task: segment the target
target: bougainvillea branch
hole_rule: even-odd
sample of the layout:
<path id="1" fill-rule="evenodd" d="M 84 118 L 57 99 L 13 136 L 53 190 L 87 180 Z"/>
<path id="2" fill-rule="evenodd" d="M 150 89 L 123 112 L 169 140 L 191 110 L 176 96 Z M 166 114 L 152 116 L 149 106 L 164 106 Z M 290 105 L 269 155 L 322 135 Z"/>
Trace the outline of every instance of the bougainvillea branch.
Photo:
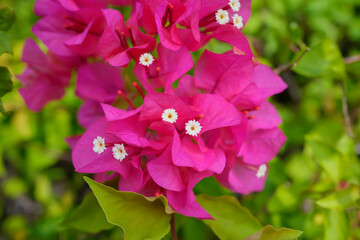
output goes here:
<path id="1" fill-rule="evenodd" d="M 203 219 L 212 219 L 211 215 L 197 203 L 193 189 L 198 182 L 207 177 L 214 177 L 224 186 L 235 192 L 246 194 L 263 189 L 269 166 L 268 162 L 276 156 L 286 139 L 279 127 L 282 121 L 275 108 L 267 99 L 275 94 L 282 92 L 288 86 L 270 68 L 257 62 L 242 31 L 250 15 L 251 0 L 191 1 L 134 1 L 124 4 L 132 9 L 128 19 L 118 10 L 108 7 L 109 1 L 93 0 L 87 4 L 82 1 L 62 1 L 38 0 L 35 10 L 40 17 L 33 29 L 34 34 L 49 48 L 49 53 L 43 54 L 32 39 L 28 41 L 23 54 L 23 61 L 28 63 L 28 69 L 19 77 L 25 86 L 20 90 L 28 106 L 35 111 L 40 110 L 48 101 L 61 98 L 70 80 L 72 71 L 77 71 L 76 94 L 84 102 L 78 113 L 78 121 L 86 130 L 74 147 L 72 155 L 75 171 L 95 174 L 95 179 L 101 182 L 105 180 L 101 176 L 118 181 L 118 190 L 136 192 L 148 197 L 163 195 L 175 211 L 183 215 Z M 205 50 L 198 61 L 194 61 L 191 54 L 207 44 L 213 38 L 231 46 L 232 50 L 220 54 Z M 295 62 L 276 72 L 281 73 L 293 67 L 308 50 L 307 48 Z M 171 222 L 172 237 L 177 239 L 173 216 Z M 51 5 L 51 11 L 45 11 L 39 3 Z M 111 1 L 112 6 L 121 6 L 122 1 Z M 124 77 L 126 72 L 133 72 L 132 77 Z"/>

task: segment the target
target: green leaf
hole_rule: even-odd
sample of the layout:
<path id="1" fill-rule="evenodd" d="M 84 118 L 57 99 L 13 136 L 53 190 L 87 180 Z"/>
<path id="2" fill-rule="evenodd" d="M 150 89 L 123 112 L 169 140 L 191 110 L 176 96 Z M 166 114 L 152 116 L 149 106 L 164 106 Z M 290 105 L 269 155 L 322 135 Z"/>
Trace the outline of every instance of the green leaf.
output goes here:
<path id="1" fill-rule="evenodd" d="M 346 164 L 343 160 L 344 159 L 341 153 L 334 147 L 310 135 L 306 136 L 306 143 L 310 148 L 315 158 L 319 164 L 333 181 L 337 183 L 341 180 L 343 173 L 343 169 Z"/>
<path id="2" fill-rule="evenodd" d="M 324 198 L 317 201 L 316 203 L 320 206 L 324 208 L 338 210 L 345 210 L 346 208 L 358 206 L 358 202 L 360 198 L 360 190 L 359 186 L 352 185 L 347 188 L 334 193 Z"/>
<path id="3" fill-rule="evenodd" d="M 0 111 L 4 116 L 6 114 L 5 109 L 4 109 L 2 100 L 0 98 Z"/>
<path id="4" fill-rule="evenodd" d="M 325 39 L 310 47 L 310 52 L 306 53 L 293 70 L 297 73 L 304 76 L 311 78 L 313 77 L 328 76 L 336 78 L 341 78 L 345 76 L 345 63 L 338 47 L 331 39 Z"/>
<path id="5" fill-rule="evenodd" d="M 4 53 L 6 53 L 13 54 L 12 47 L 11 39 L 10 38 L 6 33 L 0 32 L 0 55 Z"/>
<path id="6" fill-rule="evenodd" d="M 95 197 L 91 192 L 90 194 L 86 195 L 82 202 L 62 224 L 64 226 L 65 226 L 83 231 L 92 233 L 96 233 L 103 230 L 110 229 L 115 226 L 107 222 L 106 217 Z"/>
<path id="7" fill-rule="evenodd" d="M 219 238 L 223 240 L 232 239 L 243 239 L 260 230 L 262 226 L 259 222 L 251 213 L 247 208 L 241 206 L 235 197 L 230 196 L 212 197 L 205 195 L 198 195 L 197 200 L 204 208 L 215 220 L 204 220 L 205 224 L 207 224 L 215 233 Z"/>
<path id="8" fill-rule="evenodd" d="M 264 227 L 258 232 L 243 240 L 294 240 L 298 238 L 302 233 L 302 231 L 301 231 L 285 228 L 276 229 L 272 226 L 268 225 Z"/>
<path id="9" fill-rule="evenodd" d="M 137 240 L 152 239 L 160 239 L 168 233 L 170 229 L 170 223 L 171 215 L 166 212 L 170 212 L 165 208 L 169 206 L 164 196 L 160 196 L 156 198 L 145 198 L 143 195 L 131 192 L 121 192 L 112 188 L 96 182 L 88 177 L 84 177 L 85 181 L 88 183 L 104 212 L 109 223 L 119 226 L 124 230 L 125 239 Z"/>
<path id="10" fill-rule="evenodd" d="M 348 215 L 346 211 L 336 210 L 329 210 L 327 213 L 327 217 L 325 220 L 325 233 L 324 240 L 348 240 L 350 235 L 351 228 L 350 221 Z"/>
<path id="11" fill-rule="evenodd" d="M 0 9 L 0 31 L 5 31 L 9 30 L 15 21 L 16 18 L 15 13 L 13 10 L 7 7 Z"/>
<path id="12" fill-rule="evenodd" d="M 4 96 L 4 95 L 12 90 L 13 86 L 13 84 L 11 80 L 11 75 L 7 68 L 5 67 L 0 67 L 0 97 Z"/>

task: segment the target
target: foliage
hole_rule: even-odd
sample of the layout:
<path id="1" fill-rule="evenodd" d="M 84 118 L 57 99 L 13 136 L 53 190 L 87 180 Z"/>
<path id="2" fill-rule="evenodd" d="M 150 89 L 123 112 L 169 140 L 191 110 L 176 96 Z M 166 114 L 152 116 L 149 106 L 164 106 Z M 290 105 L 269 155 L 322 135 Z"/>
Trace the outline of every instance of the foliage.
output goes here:
<path id="1" fill-rule="evenodd" d="M 359 239 L 360 233 L 358 213 L 360 178 L 359 149 L 360 124 L 359 111 L 360 67 L 359 62 L 349 64 L 344 58 L 359 54 L 360 30 L 359 2 L 355 0 L 304 1 L 300 0 L 253 0 L 252 16 L 245 30 L 251 36 L 250 41 L 261 61 L 275 67 L 292 62 L 299 56 L 294 51 L 309 46 L 311 50 L 303 57 L 292 71 L 281 74 L 289 86 L 287 91 L 273 99 L 283 119 L 282 128 L 288 139 L 279 156 L 270 162 L 268 178 L 264 192 L 247 195 L 222 197 L 224 206 L 219 207 L 215 197 L 232 194 L 218 185 L 216 181 L 205 179 L 196 186 L 196 192 L 209 195 L 214 197 L 199 196 L 198 201 L 221 219 L 224 214 L 231 214 L 234 220 L 230 222 L 201 221 L 176 215 L 177 228 L 180 239 L 227 239 L 228 234 L 239 234 L 239 238 L 252 239 L 271 239 L 274 235 L 287 234 L 283 239 Z M 0 111 L 4 105 L 9 114 L 0 117 L 0 177 L 1 183 L 0 196 L 0 235 L 8 239 L 122 239 L 124 234 L 121 228 L 106 223 L 94 198 L 88 195 L 89 189 L 81 175 L 74 172 L 70 152 L 63 138 L 84 132 L 76 122 L 76 111 L 81 102 L 73 96 L 74 86 L 70 86 L 63 101 L 50 103 L 41 113 L 31 113 L 25 106 L 17 90 L 3 96 L 0 102 Z M 20 62 L 21 51 L 26 36 L 32 36 L 30 29 L 36 20 L 32 10 L 34 1 L 4 0 L 0 3 L 16 11 L 16 21 L 10 29 L 3 21 L 5 15 L 0 14 L 0 30 L 8 33 L 0 32 L 0 53 L 14 53 L 1 55 L 0 65 L 8 68 L 13 76 L 20 73 L 24 67 Z M 343 111 L 344 95 L 347 100 L 351 131 L 344 120 Z M 0 88 L 10 89 L 9 76 L 4 69 L 1 81 Z M 93 212 L 82 213 L 82 205 L 93 205 Z M 222 53 L 224 47 L 212 42 L 210 47 Z M 86 222 L 86 218 L 96 219 L 96 228 Z M 164 213 L 163 199 L 155 201 Z M 91 183 L 98 193 L 104 187 Z M 20 87 L 19 81 L 13 78 L 15 90 Z M 7 18 L 9 23 L 14 20 L 12 11 Z M 107 194 L 117 195 L 116 191 L 107 189 Z M 108 215 L 108 221 L 123 226 L 115 220 L 110 220 Z M 104 210 L 104 203 L 97 198 Z M 169 230 L 161 230 L 162 236 Z M 165 214 L 163 219 L 170 220 Z M 249 231 L 245 234 L 242 227 Z M 101 234 L 93 233 L 102 230 Z M 170 239 L 168 234 L 164 239 Z"/>

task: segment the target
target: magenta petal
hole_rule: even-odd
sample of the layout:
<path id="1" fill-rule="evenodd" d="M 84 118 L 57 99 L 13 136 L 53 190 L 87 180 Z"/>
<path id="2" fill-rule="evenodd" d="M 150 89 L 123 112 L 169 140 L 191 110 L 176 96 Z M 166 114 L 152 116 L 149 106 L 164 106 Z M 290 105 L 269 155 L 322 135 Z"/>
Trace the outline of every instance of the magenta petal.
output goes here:
<path id="1" fill-rule="evenodd" d="M 244 162 L 253 165 L 260 165 L 266 163 L 275 157 L 278 152 L 286 140 L 286 137 L 278 127 L 270 129 L 262 129 L 254 131 L 248 134 L 246 141 L 243 144 L 240 150 L 240 156 L 242 156 Z"/>
<path id="2" fill-rule="evenodd" d="M 281 92 L 285 90 L 287 88 L 287 84 L 277 75 L 276 75 L 272 69 L 265 65 L 261 64 L 259 64 L 254 68 L 253 81 L 256 83 L 260 90 L 263 96 L 263 100 L 271 96 Z"/>
<path id="3" fill-rule="evenodd" d="M 78 73 L 76 85 L 76 94 L 80 97 L 84 99 L 89 99 L 100 102 L 113 102 L 116 98 L 118 96 L 117 91 L 119 90 L 123 90 L 124 82 L 121 77 L 121 73 L 118 68 L 115 68 L 107 64 L 103 63 L 89 63 L 84 65 L 83 65 L 78 69 Z"/>
<path id="4" fill-rule="evenodd" d="M 249 131 L 253 131 L 257 129 L 268 129 L 273 128 L 277 126 L 282 123 L 282 120 L 276 109 L 272 104 L 267 101 L 264 101 L 258 110 L 252 111 L 248 114 L 253 116 L 253 119 L 249 120 Z"/>
<path id="5" fill-rule="evenodd" d="M 205 50 L 198 62 L 195 68 L 194 77 L 195 85 L 209 93 L 213 93 L 218 94 L 227 99 L 232 97 L 240 92 L 250 84 L 252 79 L 253 65 L 252 58 L 248 56 L 231 54 L 218 54 Z"/>
<path id="6" fill-rule="evenodd" d="M 140 107 L 135 110 L 126 111 L 112 106 L 107 104 L 101 104 L 102 109 L 105 114 L 106 119 L 109 121 L 113 121 L 125 119 L 131 117 L 135 115 L 141 111 L 142 107 Z"/>
<path id="7" fill-rule="evenodd" d="M 180 168 L 174 165 L 171 160 L 171 149 L 169 146 L 159 157 L 155 159 L 148 162 L 147 167 L 150 175 L 157 184 L 165 189 L 180 192 L 185 188 L 180 172 Z"/>
<path id="8" fill-rule="evenodd" d="M 188 167 L 192 167 L 199 171 L 210 170 L 217 173 L 221 173 L 225 166 L 225 161 L 226 161 L 224 152 L 218 148 L 214 149 L 210 149 L 203 146 L 200 149 L 199 145 L 194 143 L 191 137 L 187 136 L 183 137 L 180 141 L 179 135 L 175 131 L 174 136 L 172 150 L 172 160 L 175 165 L 179 166 Z"/>
<path id="9" fill-rule="evenodd" d="M 257 168 L 259 167 L 254 166 L 250 166 L 245 164 L 238 159 L 235 160 L 234 156 L 227 156 L 233 159 L 227 161 L 235 161 L 233 165 L 226 168 L 222 174 L 216 176 L 220 183 L 231 190 L 243 194 L 248 194 L 252 192 L 260 191 L 264 188 L 264 184 L 266 180 L 266 176 L 261 177 L 257 177 Z"/>
<path id="10" fill-rule="evenodd" d="M 53 14 L 62 9 L 62 7 L 57 1 L 49 0 L 36 0 L 34 7 L 34 11 L 36 15 L 41 16 L 41 17 Z"/>
<path id="11" fill-rule="evenodd" d="M 179 213 L 186 216 L 195 217 L 201 219 L 213 219 L 197 202 L 194 194 L 192 190 L 195 185 L 203 178 L 211 176 L 211 172 L 206 171 L 204 172 L 196 172 L 192 170 L 188 170 L 184 174 L 184 178 L 188 180 L 188 184 L 186 189 L 180 192 L 178 192 L 167 190 L 166 196 L 170 205 Z"/>
<path id="12" fill-rule="evenodd" d="M 144 174 L 141 168 L 139 167 L 134 166 L 130 164 L 129 168 L 129 172 L 126 177 L 121 176 L 119 182 L 119 191 L 126 191 L 139 192 L 142 187 L 143 187 L 144 181 Z"/>
<path id="13" fill-rule="evenodd" d="M 140 122 L 139 122 L 137 114 L 133 116 L 125 119 L 110 122 L 107 128 L 107 132 L 112 134 L 116 136 L 124 142 L 130 145 L 140 147 L 147 147 L 151 146 L 150 141 L 145 138 L 145 134 L 147 126 L 147 124 Z"/>
<path id="14" fill-rule="evenodd" d="M 79 109 L 77 114 L 77 118 L 79 123 L 82 127 L 86 128 L 92 124 L 92 123 L 101 118 L 104 117 L 104 114 L 100 105 L 99 102 L 90 100 L 88 100 L 84 102 Z"/>
<path id="15" fill-rule="evenodd" d="M 203 111 L 200 113 L 204 114 L 204 118 L 200 119 L 199 121 L 203 127 L 200 133 L 203 133 L 209 130 L 225 127 L 233 126 L 237 125 L 241 123 L 241 115 L 237 109 L 231 104 L 218 95 L 212 94 L 198 94 L 193 97 L 193 105 L 198 107 Z"/>
<path id="16" fill-rule="evenodd" d="M 23 98 L 24 98 L 27 105 L 31 110 L 35 111 L 39 111 L 43 108 L 45 104 L 52 100 L 59 99 L 65 94 L 64 87 L 65 86 L 53 84 L 59 80 L 54 79 L 54 76 L 50 76 L 45 74 L 41 75 L 36 74 L 40 74 L 29 68 L 28 67 L 23 74 L 18 76 L 20 80 L 24 85 L 19 91 Z M 68 76 L 59 76 L 59 78 L 65 78 Z M 67 78 L 70 79 L 70 74 Z"/>
<path id="17" fill-rule="evenodd" d="M 253 109 L 260 106 L 262 100 L 262 96 L 260 91 L 258 87 L 257 87 L 255 83 L 251 83 L 244 89 L 239 93 L 236 95 L 231 99 L 231 103 L 235 106 L 240 109 L 245 110 Z"/>

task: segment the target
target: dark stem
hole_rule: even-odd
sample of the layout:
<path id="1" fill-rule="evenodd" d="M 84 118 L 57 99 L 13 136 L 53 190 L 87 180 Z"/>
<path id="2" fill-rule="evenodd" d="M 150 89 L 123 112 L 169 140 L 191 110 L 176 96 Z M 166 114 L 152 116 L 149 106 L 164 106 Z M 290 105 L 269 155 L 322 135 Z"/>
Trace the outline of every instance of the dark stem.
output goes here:
<path id="1" fill-rule="evenodd" d="M 303 52 L 293 63 L 287 64 L 280 66 L 274 70 L 276 74 L 280 75 L 281 74 L 289 71 L 297 65 L 297 64 L 310 49 L 308 48 L 306 48 Z"/>
<path id="2" fill-rule="evenodd" d="M 177 237 L 175 223 L 175 216 L 176 215 L 172 214 L 171 220 L 170 224 L 171 222 L 171 234 L 172 238 L 170 239 L 175 240 L 179 239 Z"/>
<path id="3" fill-rule="evenodd" d="M 347 100 L 345 87 L 343 82 L 341 83 L 342 93 L 342 108 L 345 121 L 346 128 L 347 130 L 347 134 L 352 138 L 354 137 L 353 130 L 352 132 L 351 122 L 348 109 L 348 105 Z"/>
<path id="4" fill-rule="evenodd" d="M 358 55 L 357 55 L 345 58 L 345 63 L 347 64 L 351 64 L 356 62 L 360 62 L 360 54 Z"/>

